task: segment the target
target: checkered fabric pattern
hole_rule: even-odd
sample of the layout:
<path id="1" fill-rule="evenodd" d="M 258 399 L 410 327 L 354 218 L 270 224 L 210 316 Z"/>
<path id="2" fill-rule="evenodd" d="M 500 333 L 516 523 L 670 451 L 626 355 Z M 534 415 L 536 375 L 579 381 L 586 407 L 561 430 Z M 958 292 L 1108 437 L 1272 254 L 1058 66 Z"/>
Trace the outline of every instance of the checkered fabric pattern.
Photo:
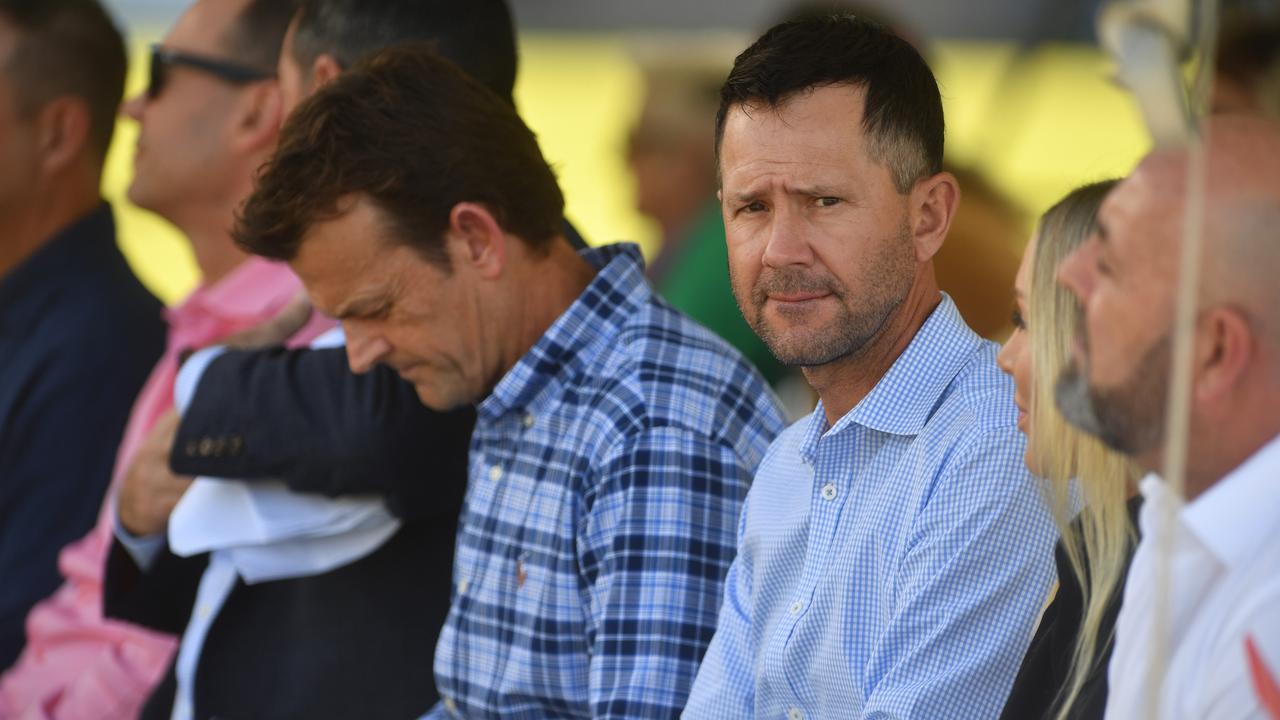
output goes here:
<path id="1" fill-rule="evenodd" d="M 996 369 L 993 344 L 981 340 L 966 327 L 949 297 L 945 298 L 879 384 L 851 411 L 829 428 L 822 407 L 784 432 L 762 462 L 741 519 L 739 553 L 731 570 L 717 630 L 691 695 L 685 718 L 991 718 L 999 716 L 1054 576 L 1052 549 L 1056 536 L 1037 482 L 1025 469 L 1010 381 Z"/>
<path id="2" fill-rule="evenodd" d="M 471 450 L 470 480 L 456 551 L 453 604 L 437 648 L 435 670 L 442 701 L 429 717 L 504 718 L 673 718 L 685 703 L 697 666 L 713 633 L 724 579 L 735 553 L 737 519 L 752 475 L 769 445 L 785 425 L 771 389 L 734 349 L 654 296 L 643 276 L 639 250 L 632 244 L 582 251 L 601 270 L 583 293 L 481 403 Z"/>

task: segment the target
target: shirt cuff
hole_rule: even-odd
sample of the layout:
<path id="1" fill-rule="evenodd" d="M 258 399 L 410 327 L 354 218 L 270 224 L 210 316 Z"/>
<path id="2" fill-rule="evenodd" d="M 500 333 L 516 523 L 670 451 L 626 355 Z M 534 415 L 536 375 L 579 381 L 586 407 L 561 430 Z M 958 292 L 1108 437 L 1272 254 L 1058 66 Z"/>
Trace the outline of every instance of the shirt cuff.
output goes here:
<path id="1" fill-rule="evenodd" d="M 160 533 L 142 536 L 135 536 L 123 527 L 120 521 L 118 507 L 113 507 L 112 513 L 113 533 L 142 571 L 148 571 L 152 566 L 165 547 L 165 533 Z"/>
<path id="2" fill-rule="evenodd" d="M 198 351 L 192 355 L 182 366 L 176 377 L 174 385 L 174 399 L 175 407 L 180 415 L 185 413 L 193 397 L 201 379 L 209 364 L 226 352 L 226 346 L 212 346 Z"/>

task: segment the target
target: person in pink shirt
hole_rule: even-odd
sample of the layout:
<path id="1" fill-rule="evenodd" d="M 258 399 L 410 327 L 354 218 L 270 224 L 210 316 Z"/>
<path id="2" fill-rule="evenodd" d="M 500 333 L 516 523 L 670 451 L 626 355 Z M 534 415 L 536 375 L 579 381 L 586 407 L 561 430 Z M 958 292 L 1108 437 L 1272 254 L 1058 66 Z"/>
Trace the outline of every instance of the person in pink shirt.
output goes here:
<path id="1" fill-rule="evenodd" d="M 174 422 L 172 389 L 182 352 L 211 344 L 276 317 L 302 289 L 286 266 L 247 256 L 234 245 L 230 233 L 235 211 L 252 190 L 254 173 L 274 149 L 283 109 L 274 70 L 292 10 L 289 0 L 199 0 L 187 10 L 151 57 L 151 84 L 145 93 L 126 102 L 121 111 L 140 125 L 133 180 L 128 193 L 131 201 L 168 219 L 187 235 L 204 280 L 198 289 L 166 314 L 169 329 L 166 350 L 136 400 L 117 459 L 112 488 L 138 467 L 152 473 L 162 463 L 135 463 L 149 453 L 168 453 L 147 439 L 158 422 Z M 34 608 L 27 619 L 27 645 L 17 663 L 0 678 L 0 720 L 105 720 L 135 717 L 169 665 L 177 640 L 102 617 L 102 576 L 112 534 L 112 492 L 92 533 L 64 549 L 58 563 L 66 581 L 54 595 Z M 330 325 L 316 317 L 294 339 L 305 344 Z M 171 507 L 182 494 L 177 490 L 156 500 Z M 157 484 L 182 488 L 172 477 L 155 478 Z"/>

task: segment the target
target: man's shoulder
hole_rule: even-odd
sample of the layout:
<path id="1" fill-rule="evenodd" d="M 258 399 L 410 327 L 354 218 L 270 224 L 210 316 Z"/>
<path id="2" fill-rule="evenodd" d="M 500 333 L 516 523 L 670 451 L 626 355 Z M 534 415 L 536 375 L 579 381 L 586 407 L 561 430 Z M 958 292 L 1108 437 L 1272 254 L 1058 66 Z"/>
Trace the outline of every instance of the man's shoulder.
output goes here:
<path id="1" fill-rule="evenodd" d="M 946 423 L 955 426 L 968 426 L 971 433 L 980 435 L 1017 433 L 1017 410 L 1014 400 L 1014 388 L 1011 378 L 996 366 L 997 344 L 983 339 L 964 358 L 957 373 L 948 385 L 929 424 Z"/>
<path id="2" fill-rule="evenodd" d="M 740 353 L 709 331 L 654 296 L 621 325 L 615 337 L 605 339 L 599 352 L 578 377 L 591 397 L 590 405 L 620 410 L 635 425 L 647 427 L 676 427 L 735 445 L 741 436 L 756 436 L 760 450 L 783 429 L 784 421 L 777 399 L 769 385 Z"/>
<path id="3" fill-rule="evenodd" d="M 673 388 L 679 394 L 705 398 L 715 402 L 724 402 L 734 388 L 740 393 L 773 397 L 766 381 L 740 353 L 721 338 L 655 296 L 621 327 L 616 339 L 601 357 L 605 364 L 612 365 L 654 400 L 664 400 Z"/>

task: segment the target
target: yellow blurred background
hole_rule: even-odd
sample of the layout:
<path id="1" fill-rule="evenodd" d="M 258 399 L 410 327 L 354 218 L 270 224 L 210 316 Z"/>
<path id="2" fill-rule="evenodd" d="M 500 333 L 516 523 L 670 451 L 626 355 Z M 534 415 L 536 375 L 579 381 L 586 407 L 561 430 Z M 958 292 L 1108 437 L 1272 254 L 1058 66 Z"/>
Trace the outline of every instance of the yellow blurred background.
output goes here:
<path id="1" fill-rule="evenodd" d="M 992 183 L 1029 213 L 1037 215 L 1067 191 L 1081 183 L 1126 174 L 1150 144 L 1132 99 L 1111 83 L 1109 62 L 1094 48 L 1071 45 L 1043 45 L 1022 53 L 1010 43 L 937 41 L 929 53 L 942 90 L 948 126 L 946 141 L 949 161 L 982 170 Z M 658 228 L 634 210 L 633 184 L 624 159 L 625 139 L 638 111 L 642 93 L 642 76 L 634 57 L 635 37 L 616 34 L 564 34 L 524 33 L 516 95 L 521 113 L 537 135 L 564 188 L 570 219 L 594 245 L 624 239 L 638 242 L 650 253 L 656 249 Z M 128 119 L 120 121 L 109 159 L 104 195 L 115 204 L 122 248 L 144 282 L 166 303 L 176 302 L 196 285 L 199 276 L 184 239 L 166 222 L 129 204 L 124 197 L 131 173 L 136 126 Z M 161 37 L 165 28 L 133 28 L 128 89 L 131 94 L 146 86 L 146 47 Z M 747 37 L 691 35 L 666 39 L 667 43 L 726 46 L 726 68 L 736 48 L 746 47 Z"/>

